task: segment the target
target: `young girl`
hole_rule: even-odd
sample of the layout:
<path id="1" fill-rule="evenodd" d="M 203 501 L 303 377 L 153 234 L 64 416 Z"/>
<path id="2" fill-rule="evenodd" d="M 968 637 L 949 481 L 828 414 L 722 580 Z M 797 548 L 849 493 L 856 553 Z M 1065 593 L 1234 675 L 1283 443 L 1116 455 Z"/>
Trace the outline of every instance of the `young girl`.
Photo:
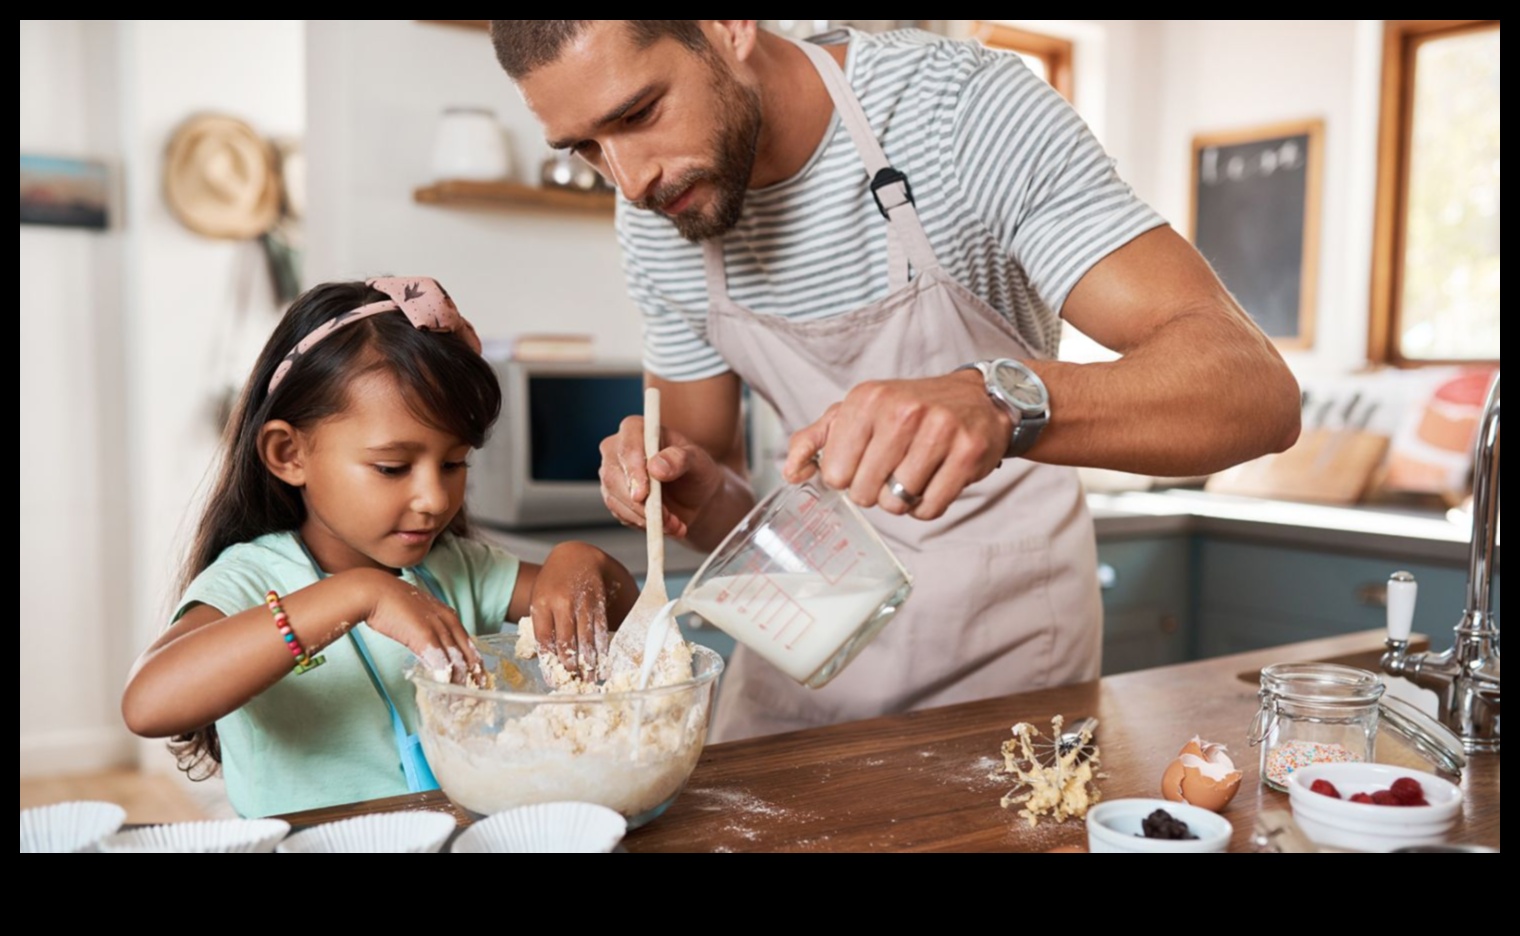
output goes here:
<path id="1" fill-rule="evenodd" d="M 125 722 L 139 736 L 175 738 L 181 767 L 191 773 L 220 764 L 232 805 L 247 817 L 278 814 L 432 788 L 430 774 L 416 744 L 417 709 L 404 673 L 414 661 L 465 682 L 480 662 L 471 639 L 531 613 L 536 636 L 572 666 L 590 670 L 607 647 L 607 621 L 620 622 L 635 600 L 636 586 L 628 571 L 593 546 L 563 543 L 539 567 L 467 537 L 464 503 L 469 454 L 482 445 L 500 410 L 501 390 L 470 326 L 437 283 L 423 277 L 319 285 L 295 301 L 263 350 L 229 425 L 219 472 L 183 575 L 184 590 L 171 627 L 143 653 L 129 678 L 122 705 Z"/>

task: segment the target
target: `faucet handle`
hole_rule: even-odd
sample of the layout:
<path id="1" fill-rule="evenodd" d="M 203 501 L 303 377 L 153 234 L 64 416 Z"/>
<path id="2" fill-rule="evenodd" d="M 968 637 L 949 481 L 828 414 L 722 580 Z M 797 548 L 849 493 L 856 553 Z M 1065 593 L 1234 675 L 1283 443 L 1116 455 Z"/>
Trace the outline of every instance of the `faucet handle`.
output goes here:
<path id="1" fill-rule="evenodd" d="M 1407 642 L 1412 631 L 1418 588 L 1414 575 L 1406 571 L 1398 571 L 1391 576 L 1387 588 L 1387 624 L 1388 636 L 1391 641 Z"/>

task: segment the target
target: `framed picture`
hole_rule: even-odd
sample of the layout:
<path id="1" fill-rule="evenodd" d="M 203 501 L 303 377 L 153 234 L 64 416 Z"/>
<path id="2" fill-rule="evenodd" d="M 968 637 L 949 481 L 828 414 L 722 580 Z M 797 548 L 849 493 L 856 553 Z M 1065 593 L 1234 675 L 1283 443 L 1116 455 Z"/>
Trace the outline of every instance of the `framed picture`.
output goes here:
<path id="1" fill-rule="evenodd" d="M 1313 347 L 1316 311 L 1324 125 L 1320 119 L 1199 135 L 1192 140 L 1191 239 L 1241 305 L 1282 349 L 1307 349 Z"/>
<path id="2" fill-rule="evenodd" d="M 74 159 L 22 154 L 20 158 L 20 223 L 64 227 L 105 230 L 109 222 L 109 169 L 104 163 Z"/>

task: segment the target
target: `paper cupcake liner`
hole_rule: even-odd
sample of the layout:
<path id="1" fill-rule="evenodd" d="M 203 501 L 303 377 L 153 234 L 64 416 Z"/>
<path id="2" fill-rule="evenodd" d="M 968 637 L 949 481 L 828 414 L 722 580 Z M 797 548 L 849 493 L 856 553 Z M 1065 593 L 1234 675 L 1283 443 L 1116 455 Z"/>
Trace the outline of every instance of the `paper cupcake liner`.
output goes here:
<path id="1" fill-rule="evenodd" d="M 281 842 L 277 851 L 282 853 L 434 853 L 439 851 L 457 826 L 453 816 L 436 812 L 410 811 L 397 813 L 368 815 L 318 826 L 298 832 Z"/>
<path id="2" fill-rule="evenodd" d="M 627 822 L 619 813 L 606 807 L 588 803 L 540 803 L 509 810 L 490 816 L 465 830 L 452 848 L 453 853 L 607 853 L 614 849 L 627 831 Z"/>
<path id="3" fill-rule="evenodd" d="M 62 803 L 20 811 L 20 853 L 69 853 L 90 850 L 101 840 L 117 832 L 125 820 L 126 814 L 123 808 L 113 803 L 83 801 Z"/>
<path id="4" fill-rule="evenodd" d="M 261 819 L 194 822 L 162 825 L 120 832 L 101 841 L 99 851 L 110 853 L 155 852 L 176 853 L 269 853 L 289 833 L 290 825 L 282 820 Z"/>

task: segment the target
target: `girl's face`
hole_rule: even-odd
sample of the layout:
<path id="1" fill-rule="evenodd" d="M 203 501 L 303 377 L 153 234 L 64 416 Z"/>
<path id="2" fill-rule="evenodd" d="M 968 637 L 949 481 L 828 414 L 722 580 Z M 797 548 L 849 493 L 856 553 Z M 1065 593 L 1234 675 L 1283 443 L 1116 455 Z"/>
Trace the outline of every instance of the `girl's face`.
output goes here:
<path id="1" fill-rule="evenodd" d="M 321 565 L 329 574 L 362 567 L 397 569 L 419 565 L 464 504 L 469 444 L 418 419 L 408 407 L 390 374 L 374 371 L 351 383 L 346 411 L 296 435 L 293 453 L 300 462 L 301 486 L 308 516 L 300 534 Z"/>

